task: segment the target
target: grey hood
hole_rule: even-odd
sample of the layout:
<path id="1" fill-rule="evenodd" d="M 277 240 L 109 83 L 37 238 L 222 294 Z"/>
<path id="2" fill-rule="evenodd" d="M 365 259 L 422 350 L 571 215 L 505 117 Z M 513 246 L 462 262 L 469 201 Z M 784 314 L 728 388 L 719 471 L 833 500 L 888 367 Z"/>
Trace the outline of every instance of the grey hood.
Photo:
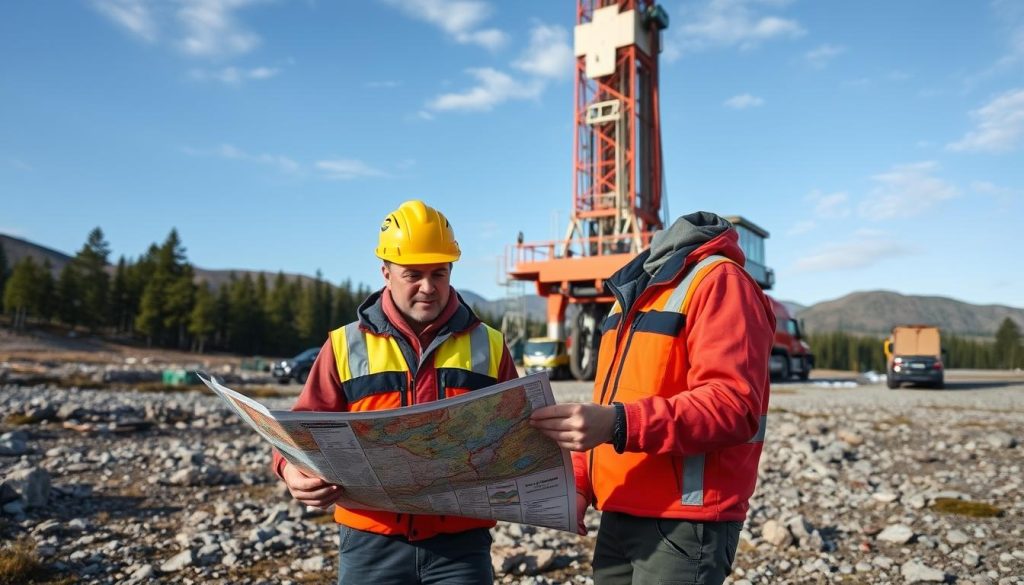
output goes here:
<path id="1" fill-rule="evenodd" d="M 647 274 L 652 276 L 674 255 L 681 250 L 685 250 L 684 257 L 703 244 L 729 230 L 732 226 L 728 221 L 711 212 L 699 211 L 679 217 L 670 227 L 656 233 L 652 238 L 649 255 L 643 263 L 643 269 Z"/>

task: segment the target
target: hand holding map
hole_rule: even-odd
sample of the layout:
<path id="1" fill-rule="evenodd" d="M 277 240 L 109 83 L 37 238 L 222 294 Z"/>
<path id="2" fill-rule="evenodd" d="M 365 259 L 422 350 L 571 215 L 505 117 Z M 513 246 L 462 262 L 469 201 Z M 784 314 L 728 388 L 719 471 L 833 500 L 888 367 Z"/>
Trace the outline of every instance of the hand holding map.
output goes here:
<path id="1" fill-rule="evenodd" d="M 202 375 L 201 379 L 244 420 L 281 452 L 290 463 L 307 474 L 344 487 L 338 504 L 350 508 L 374 509 L 408 513 L 448 514 L 529 524 L 576 532 L 577 526 L 574 477 L 569 454 L 528 424 L 533 409 L 555 403 L 546 374 L 535 374 L 452 398 L 391 410 L 349 413 L 269 411 L 264 406 Z"/>

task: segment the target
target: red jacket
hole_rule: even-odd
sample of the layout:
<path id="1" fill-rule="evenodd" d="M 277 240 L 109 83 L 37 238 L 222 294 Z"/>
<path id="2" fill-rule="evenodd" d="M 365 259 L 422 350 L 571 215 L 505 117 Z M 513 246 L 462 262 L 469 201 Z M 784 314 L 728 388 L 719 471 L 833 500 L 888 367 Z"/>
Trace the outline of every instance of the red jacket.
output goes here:
<path id="1" fill-rule="evenodd" d="M 729 229 L 700 244 L 676 251 L 652 277 L 642 271 L 649 252 L 644 253 L 614 275 L 608 283 L 618 300 L 603 329 L 594 390 L 594 403 L 623 402 L 628 426 L 625 453 L 619 454 L 608 444 L 573 456 L 578 490 L 591 498 L 596 508 L 641 516 L 711 521 L 744 520 L 756 480 L 769 399 L 769 359 L 775 322 L 769 301 L 742 267 L 744 261 L 735 230 Z M 690 268 L 716 254 L 728 259 L 697 271 L 684 316 L 671 307 Z"/>
<path id="2" fill-rule="evenodd" d="M 346 399 L 346 393 L 339 374 L 331 338 L 327 339 L 316 360 L 305 386 L 292 411 L 337 411 L 376 410 L 399 407 L 406 403 L 423 403 L 437 400 L 439 395 L 439 377 L 431 358 L 409 369 L 411 378 L 408 392 L 384 392 L 365 397 L 355 403 Z M 365 332 L 392 337 L 399 343 L 406 358 L 413 357 L 419 362 L 423 351 L 438 334 L 461 335 L 482 324 L 453 289 L 447 305 L 438 318 L 419 335 L 415 334 L 395 305 L 390 294 L 385 289 L 370 296 L 359 309 L 359 329 Z M 412 540 L 421 540 L 442 533 L 458 532 L 472 528 L 494 526 L 492 521 L 446 516 L 400 514 L 367 510 L 347 510 L 335 507 L 335 521 L 362 530 L 384 534 L 401 534 Z M 491 384 L 517 378 L 518 374 L 507 348 L 503 347 L 496 380 L 475 380 L 474 384 Z M 280 478 L 286 461 L 275 449 L 273 456 L 273 470 Z M 445 396 L 450 397 L 471 389 L 446 387 Z"/>

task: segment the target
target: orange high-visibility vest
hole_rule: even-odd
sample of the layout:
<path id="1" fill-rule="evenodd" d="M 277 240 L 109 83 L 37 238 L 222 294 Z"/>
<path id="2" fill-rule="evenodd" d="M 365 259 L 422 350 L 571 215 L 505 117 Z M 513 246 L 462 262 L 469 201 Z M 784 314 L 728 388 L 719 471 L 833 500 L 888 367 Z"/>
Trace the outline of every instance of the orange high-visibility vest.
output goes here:
<path id="1" fill-rule="evenodd" d="M 678 455 L 666 451 L 681 451 L 676 446 L 666 445 L 658 453 L 634 452 L 616 453 L 610 444 L 599 445 L 589 453 L 589 472 L 595 507 L 645 517 L 673 518 L 706 521 L 743 520 L 755 485 L 767 417 L 767 369 L 762 376 L 765 383 L 762 409 L 757 430 L 748 440 L 709 451 Z M 689 355 L 687 345 L 687 315 L 691 299 L 702 283 L 722 274 L 726 265 L 736 263 L 723 256 L 711 255 L 670 281 L 644 293 L 625 316 L 616 302 L 603 324 L 593 401 L 604 405 L 613 402 L 629 403 L 654 397 L 667 398 L 689 391 L 687 377 L 691 361 L 703 357 Z M 656 428 L 646 428 L 641 431 L 656 437 L 660 431 Z M 715 356 L 715 359 L 733 359 L 728 356 Z"/>

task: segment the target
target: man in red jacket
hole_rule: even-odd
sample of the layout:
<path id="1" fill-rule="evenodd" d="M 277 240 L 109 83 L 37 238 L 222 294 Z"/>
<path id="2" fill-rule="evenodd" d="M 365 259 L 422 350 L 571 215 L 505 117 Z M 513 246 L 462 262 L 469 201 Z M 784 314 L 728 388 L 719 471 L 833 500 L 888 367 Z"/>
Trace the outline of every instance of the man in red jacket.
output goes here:
<path id="1" fill-rule="evenodd" d="M 685 216 L 654 237 L 650 248 L 617 272 L 605 283 L 617 299 L 602 328 L 593 403 L 556 405 L 534 411 L 532 423 L 573 453 L 580 518 L 590 504 L 603 511 L 593 562 L 596 585 L 671 583 L 721 584 L 730 573 L 749 500 L 755 486 L 768 409 L 769 389 L 769 359 L 775 322 L 769 301 L 743 268 L 744 257 L 731 224 L 714 214 L 700 212 Z"/>
<path id="2" fill-rule="evenodd" d="M 376 254 L 381 260 L 385 287 L 369 296 L 358 309 L 358 321 L 332 331 L 317 358 L 307 382 L 293 410 L 316 411 L 362 411 L 395 408 L 451 397 L 518 377 L 501 333 L 481 322 L 449 284 L 452 264 L 461 254 L 452 229 L 444 215 L 420 201 L 407 201 L 386 217 L 381 226 Z M 363 585 L 435 583 L 474 585 L 494 582 L 490 556 L 492 521 L 442 515 L 419 515 L 338 507 L 333 512 L 340 531 L 339 583 Z M 344 487 L 307 475 L 274 452 L 274 470 L 297 500 L 307 505 L 328 509 L 344 494 Z"/>

